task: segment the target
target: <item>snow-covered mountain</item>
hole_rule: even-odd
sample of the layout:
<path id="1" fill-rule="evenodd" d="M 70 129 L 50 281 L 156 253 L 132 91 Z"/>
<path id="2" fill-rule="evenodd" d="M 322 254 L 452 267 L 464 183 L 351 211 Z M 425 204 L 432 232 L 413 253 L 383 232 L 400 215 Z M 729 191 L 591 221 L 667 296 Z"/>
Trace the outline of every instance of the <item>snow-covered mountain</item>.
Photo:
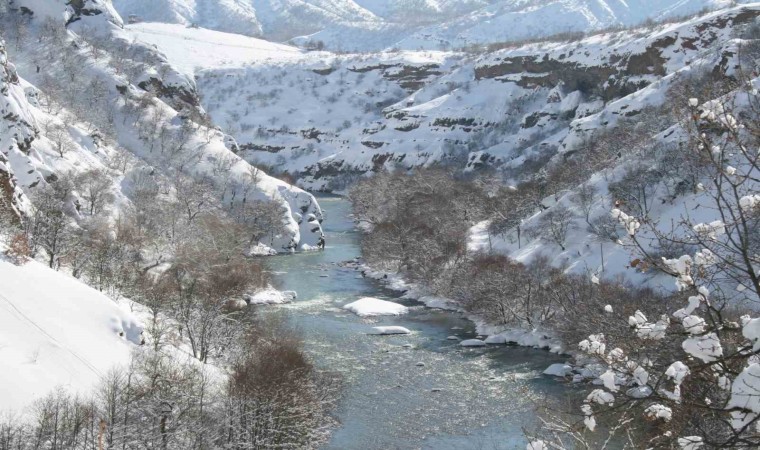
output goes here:
<path id="1" fill-rule="evenodd" d="M 123 17 L 131 16 L 136 20 L 194 25 L 219 31 L 243 34 L 278 41 L 291 40 L 302 45 L 321 42 L 331 49 L 353 51 L 375 51 L 392 47 L 410 50 L 424 49 L 461 48 L 469 45 L 537 38 L 568 32 L 584 32 L 612 27 L 637 25 L 647 20 L 658 21 L 696 13 L 704 9 L 724 8 L 736 3 L 730 0 L 549 0 L 416 0 L 285 0 L 114 0 L 114 5 Z"/>
<path id="2" fill-rule="evenodd" d="M 621 118 L 633 120 L 647 109 L 663 106 L 666 93 L 679 72 L 689 71 L 698 61 L 705 71 L 728 72 L 739 41 L 732 40 L 738 28 L 752 23 L 760 12 L 758 5 L 747 5 L 672 24 L 597 34 L 578 41 L 520 44 L 498 51 L 478 54 L 432 51 L 387 52 L 361 55 L 340 55 L 324 52 L 300 52 L 254 39 L 164 24 L 139 24 L 126 27 L 138 39 L 162 48 L 171 64 L 195 70 L 202 104 L 214 120 L 238 140 L 243 158 L 297 178 L 301 186 L 317 189 L 341 189 L 355 177 L 383 168 L 412 168 L 444 162 L 470 170 L 489 167 L 498 169 L 508 178 L 529 174 L 559 153 L 571 151 L 589 132 L 611 127 Z M 222 55 L 223 61 L 204 55 Z"/>

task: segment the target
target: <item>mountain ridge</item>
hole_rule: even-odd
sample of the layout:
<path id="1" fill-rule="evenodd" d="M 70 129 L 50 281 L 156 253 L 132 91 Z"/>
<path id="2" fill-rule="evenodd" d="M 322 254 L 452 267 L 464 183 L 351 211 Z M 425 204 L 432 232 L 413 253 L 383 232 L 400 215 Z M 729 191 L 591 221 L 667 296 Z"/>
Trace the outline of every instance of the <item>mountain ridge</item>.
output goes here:
<path id="1" fill-rule="evenodd" d="M 242 34 L 281 42 L 290 41 L 301 46 L 325 45 L 327 49 L 347 51 L 377 51 L 388 48 L 438 50 L 545 37 L 557 33 L 594 31 L 612 27 L 636 26 L 648 20 L 661 21 L 694 14 L 704 10 L 724 8 L 736 3 L 729 0 L 670 0 L 666 2 L 647 0 L 628 2 L 617 0 L 522 0 L 517 2 L 502 0 L 435 1 L 431 0 L 408 2 L 402 1 L 380 2 L 365 0 L 151 0 L 114 0 L 114 5 L 123 17 L 134 16 L 144 21 L 193 25 L 220 31 Z"/>

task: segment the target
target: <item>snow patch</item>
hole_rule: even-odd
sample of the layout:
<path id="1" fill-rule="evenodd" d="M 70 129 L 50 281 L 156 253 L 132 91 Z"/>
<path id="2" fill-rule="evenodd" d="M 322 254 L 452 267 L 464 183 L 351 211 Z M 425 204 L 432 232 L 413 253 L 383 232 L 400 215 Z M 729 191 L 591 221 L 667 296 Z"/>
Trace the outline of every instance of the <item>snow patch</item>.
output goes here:
<path id="1" fill-rule="evenodd" d="M 352 312 L 361 317 L 367 317 L 389 315 L 400 315 L 408 313 L 408 308 L 400 304 L 375 298 L 366 297 L 345 305 L 343 308 Z"/>

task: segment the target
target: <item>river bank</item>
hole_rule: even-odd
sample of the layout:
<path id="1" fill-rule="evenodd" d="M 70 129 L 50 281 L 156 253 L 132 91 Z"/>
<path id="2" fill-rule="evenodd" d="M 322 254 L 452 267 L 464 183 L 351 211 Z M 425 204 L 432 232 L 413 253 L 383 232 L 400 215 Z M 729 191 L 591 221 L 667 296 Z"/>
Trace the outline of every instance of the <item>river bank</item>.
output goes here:
<path id="1" fill-rule="evenodd" d="M 341 424 L 326 447 L 330 449 L 365 448 L 431 449 L 524 448 L 527 442 L 522 431 L 538 424 L 535 409 L 549 398 L 560 399 L 568 388 L 541 373 L 551 364 L 564 362 L 566 358 L 541 350 L 512 346 L 490 346 L 482 348 L 462 348 L 457 341 L 479 337 L 477 328 L 462 312 L 428 308 L 417 300 L 400 297 L 399 293 L 343 264 L 360 257 L 359 236 L 350 217 L 350 203 L 340 197 L 320 196 L 319 200 L 326 214 L 327 247 L 326 251 L 269 257 L 266 261 L 279 289 L 297 291 L 298 297 L 288 304 L 256 309 L 261 314 L 284 315 L 287 321 L 304 339 L 306 351 L 318 367 L 342 373 L 347 386 L 335 415 Z M 362 318 L 342 308 L 361 297 L 374 297 L 402 304 L 408 308 L 408 314 L 373 318 Z M 369 334 L 375 326 L 402 326 L 412 331 L 411 335 L 379 336 Z"/>
<path id="2" fill-rule="evenodd" d="M 492 324 L 477 315 L 464 311 L 455 301 L 442 297 L 429 294 L 423 287 L 409 283 L 398 274 L 375 270 L 367 265 L 358 261 L 348 266 L 358 271 L 364 276 L 381 283 L 385 287 L 396 292 L 403 298 L 417 301 L 428 307 L 456 312 L 463 315 L 474 324 L 477 335 L 484 337 L 485 344 L 494 345 L 514 344 L 519 346 L 545 350 L 562 356 L 567 352 L 563 343 L 552 335 L 551 331 L 537 328 L 533 329 L 513 328 Z"/>

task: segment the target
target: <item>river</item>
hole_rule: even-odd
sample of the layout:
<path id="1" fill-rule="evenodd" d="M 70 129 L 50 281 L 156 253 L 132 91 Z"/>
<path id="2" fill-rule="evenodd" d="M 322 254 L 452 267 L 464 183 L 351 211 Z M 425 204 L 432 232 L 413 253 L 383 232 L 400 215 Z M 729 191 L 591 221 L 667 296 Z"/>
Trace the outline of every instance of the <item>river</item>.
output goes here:
<path id="1" fill-rule="evenodd" d="M 546 351 L 511 346 L 465 349 L 446 337 L 472 338 L 476 336 L 473 324 L 457 313 L 427 308 L 416 302 L 400 299 L 398 293 L 385 289 L 375 281 L 364 278 L 355 270 L 341 267 L 337 264 L 360 256 L 359 236 L 350 218 L 350 202 L 339 197 L 318 196 L 325 215 L 326 251 L 273 257 L 266 260 L 279 288 L 298 291 L 298 298 L 293 304 L 265 308 L 264 313 L 284 313 L 290 323 L 304 337 L 306 350 L 317 366 L 342 373 L 345 378 L 345 389 L 335 414 L 341 425 L 334 433 L 326 449 L 437 449 L 525 449 L 526 441 L 522 430 L 536 425 L 535 406 L 547 397 L 561 396 L 565 387 L 540 373 L 550 364 L 566 360 Z M 342 306 L 364 296 L 396 301 L 410 307 L 409 315 L 369 321 L 342 310 Z M 414 331 L 411 336 L 373 336 L 366 333 L 377 325 L 399 325 Z"/>

